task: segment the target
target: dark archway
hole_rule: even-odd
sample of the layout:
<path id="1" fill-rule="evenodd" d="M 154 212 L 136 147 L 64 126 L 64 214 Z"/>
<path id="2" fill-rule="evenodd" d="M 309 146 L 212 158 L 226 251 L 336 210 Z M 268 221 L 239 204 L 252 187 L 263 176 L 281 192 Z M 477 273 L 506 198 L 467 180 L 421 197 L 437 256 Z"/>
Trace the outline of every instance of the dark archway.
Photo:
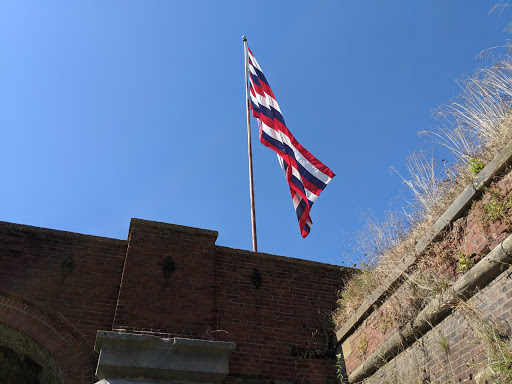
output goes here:
<path id="1" fill-rule="evenodd" d="M 0 323 L 0 382 L 4 384 L 15 384 L 19 383 L 32 384 L 62 384 L 63 380 L 62 373 L 55 360 L 46 349 L 32 338 L 22 332 L 4 324 Z"/>
<path id="2" fill-rule="evenodd" d="M 32 340 L 48 353 L 55 363 L 56 369 L 60 370 L 63 380 L 55 383 L 78 384 L 91 384 L 94 380 L 94 372 L 96 365 L 96 360 L 92 347 L 88 345 L 82 334 L 60 314 L 48 308 L 28 302 L 16 297 L 6 295 L 0 292 L 0 323 L 25 335 Z M 24 350 L 18 350 L 14 346 L 5 346 L 18 354 L 21 354 L 20 358 L 26 355 Z M 28 357 L 43 367 L 33 356 L 28 353 Z M 46 367 L 51 366 L 46 363 Z"/>

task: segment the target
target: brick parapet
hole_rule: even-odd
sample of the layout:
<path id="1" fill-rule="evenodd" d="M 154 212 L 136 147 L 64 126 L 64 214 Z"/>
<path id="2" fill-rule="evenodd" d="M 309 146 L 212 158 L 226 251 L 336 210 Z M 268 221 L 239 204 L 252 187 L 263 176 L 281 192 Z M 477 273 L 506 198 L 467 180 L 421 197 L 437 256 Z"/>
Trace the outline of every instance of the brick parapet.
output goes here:
<path id="1" fill-rule="evenodd" d="M 254 258 L 259 259 L 265 262 L 271 262 L 286 263 L 304 266 L 310 268 L 319 268 L 325 270 L 330 270 L 336 273 L 343 271 L 343 274 L 358 271 L 354 268 L 346 267 L 302 259 L 300 259 L 284 256 L 259 252 L 254 252 L 246 250 L 232 248 L 221 246 L 216 246 L 216 252 L 219 254 L 236 256 L 242 258 L 246 257 L 254 259 Z"/>
<path id="2" fill-rule="evenodd" d="M 201 338 L 211 324 L 213 305 L 213 277 L 215 241 L 217 237 L 217 232 L 137 219 L 132 219 L 130 226 L 129 241 L 114 321 L 113 329 L 147 333 L 155 332 L 184 337 Z M 168 278 L 164 276 L 163 265 L 167 258 L 171 258 L 175 269 Z"/>
<path id="3" fill-rule="evenodd" d="M 84 234 L 61 230 L 40 227 L 8 222 L 0 221 L 0 231 L 12 231 L 18 233 L 24 233 L 36 235 L 43 238 L 53 238 L 56 240 L 61 242 L 65 239 L 67 239 L 89 243 L 103 243 L 112 246 L 126 247 L 128 242 L 125 240 L 118 239 L 99 236 Z"/>

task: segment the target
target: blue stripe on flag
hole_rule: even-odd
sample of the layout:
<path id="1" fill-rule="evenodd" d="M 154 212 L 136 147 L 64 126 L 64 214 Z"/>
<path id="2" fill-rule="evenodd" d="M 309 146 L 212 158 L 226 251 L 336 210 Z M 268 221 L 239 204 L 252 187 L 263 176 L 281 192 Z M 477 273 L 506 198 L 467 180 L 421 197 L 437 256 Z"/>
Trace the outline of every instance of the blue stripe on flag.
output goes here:
<path id="1" fill-rule="evenodd" d="M 250 72 L 250 77 L 252 82 L 258 86 L 260 87 L 262 86 L 260 81 L 259 78 L 251 73 Z"/>
<path id="2" fill-rule="evenodd" d="M 277 110 L 272 107 L 268 108 L 258 103 L 258 111 L 263 115 L 273 120 L 277 120 L 280 122 L 285 126 L 286 126 L 284 119 L 281 113 Z"/>
<path id="3" fill-rule="evenodd" d="M 275 139 L 266 133 L 267 132 L 262 131 L 261 136 L 274 147 L 280 151 L 286 153 L 291 156 L 296 160 L 292 149 L 287 145 Z M 303 178 L 307 179 L 310 183 L 314 185 L 318 188 L 323 190 L 327 185 L 313 175 L 298 162 L 297 163 L 299 172 Z"/>
<path id="4" fill-rule="evenodd" d="M 252 67 L 256 73 L 256 76 L 262 81 L 270 88 L 269 84 L 264 75 L 260 70 L 253 65 L 252 64 L 252 62 L 249 63 L 252 65 Z M 251 72 L 251 76 L 253 76 L 252 74 Z"/>

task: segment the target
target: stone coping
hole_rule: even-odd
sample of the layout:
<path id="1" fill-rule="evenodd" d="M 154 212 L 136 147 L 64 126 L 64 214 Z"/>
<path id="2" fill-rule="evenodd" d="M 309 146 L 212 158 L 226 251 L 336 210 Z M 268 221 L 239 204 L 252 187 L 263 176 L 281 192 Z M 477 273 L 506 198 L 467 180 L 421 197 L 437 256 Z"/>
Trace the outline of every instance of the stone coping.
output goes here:
<path id="1" fill-rule="evenodd" d="M 160 228 L 164 230 L 169 230 L 197 235 L 205 237 L 210 237 L 216 239 L 218 236 L 218 231 L 180 225 L 161 222 L 141 219 L 136 218 L 132 218 L 130 222 L 130 232 L 133 225 L 138 225 L 150 227 L 155 228 Z"/>
<path id="2" fill-rule="evenodd" d="M 96 374 L 98 378 L 111 382 L 117 379 L 122 382 L 130 383 L 135 380 L 144 383 L 160 382 L 165 383 L 216 384 L 220 384 L 229 372 L 229 356 L 236 348 L 235 343 L 229 342 L 181 338 L 162 338 L 152 335 L 146 335 L 105 331 L 98 331 L 95 346 L 95 351 L 99 352 Z"/>
<path id="3" fill-rule="evenodd" d="M 99 352 L 104 343 L 120 345 L 128 345 L 132 344 L 137 345 L 142 345 L 164 348 L 174 347 L 175 348 L 200 348 L 214 351 L 219 350 L 236 350 L 236 344 L 232 342 L 215 341 L 199 339 L 179 338 L 180 337 L 168 338 L 162 338 L 154 335 L 146 334 L 139 334 L 111 331 L 101 331 L 101 330 L 97 332 L 97 336 L 94 348 L 95 352 Z"/>
<path id="4" fill-rule="evenodd" d="M 392 287 L 396 286 L 403 275 L 416 261 L 417 257 L 423 252 L 434 239 L 438 237 L 445 228 L 461 216 L 465 210 L 469 208 L 472 202 L 481 195 L 483 188 L 489 185 L 495 175 L 505 169 L 512 161 L 512 142 L 509 142 L 479 173 L 475 178 L 454 201 L 435 223 L 429 232 L 422 237 L 415 246 L 415 254 L 407 256 L 402 263 L 396 270 L 391 273 L 386 282 L 375 289 L 363 302 L 349 320 L 345 322 L 341 329 L 336 332 L 336 343 L 339 344 L 372 312 L 374 307 L 385 297 Z"/>
<path id="5" fill-rule="evenodd" d="M 146 380 L 142 381 L 138 379 L 119 379 L 113 378 L 115 379 L 103 379 L 95 383 L 96 384 L 166 384 L 161 381 L 150 381 Z M 175 384 L 190 384 L 188 383 L 172 383 Z"/>
<path id="6" fill-rule="evenodd" d="M 104 243 L 112 245 L 120 245 L 127 246 L 127 240 L 118 239 L 78 233 L 67 231 L 33 226 L 2 221 L 0 221 L 0 228 L 17 231 L 53 237 L 66 238 L 91 242 L 95 242 Z"/>
<path id="7" fill-rule="evenodd" d="M 271 254 L 246 250 L 232 248 L 221 246 L 216 246 L 216 252 L 232 256 L 271 260 L 288 263 L 307 266 L 308 267 L 321 268 L 340 271 L 353 272 L 358 269 L 343 266 L 324 263 L 320 262 L 301 259 L 285 256 Z"/>

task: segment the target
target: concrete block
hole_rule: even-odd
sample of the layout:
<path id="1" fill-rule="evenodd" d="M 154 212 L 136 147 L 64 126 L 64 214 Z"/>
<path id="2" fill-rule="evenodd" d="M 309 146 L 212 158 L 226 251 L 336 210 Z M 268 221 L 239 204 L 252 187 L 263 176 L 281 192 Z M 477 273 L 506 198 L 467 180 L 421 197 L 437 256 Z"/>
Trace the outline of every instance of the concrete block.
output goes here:
<path id="1" fill-rule="evenodd" d="M 110 384 L 122 384 L 134 382 L 150 383 L 156 381 L 171 383 L 220 383 L 227 375 L 229 371 L 229 355 L 237 346 L 233 343 L 195 339 L 175 338 L 162 338 L 151 335 L 145 335 L 105 331 L 98 331 L 95 346 L 95 351 L 99 352 L 99 357 L 96 375 L 101 379 L 105 379 Z"/>
<path id="2" fill-rule="evenodd" d="M 103 379 L 99 381 L 94 384 L 163 384 L 163 382 L 161 381 L 154 381 L 140 380 L 120 379 Z M 188 384 L 186 383 L 179 383 L 181 384 Z"/>

